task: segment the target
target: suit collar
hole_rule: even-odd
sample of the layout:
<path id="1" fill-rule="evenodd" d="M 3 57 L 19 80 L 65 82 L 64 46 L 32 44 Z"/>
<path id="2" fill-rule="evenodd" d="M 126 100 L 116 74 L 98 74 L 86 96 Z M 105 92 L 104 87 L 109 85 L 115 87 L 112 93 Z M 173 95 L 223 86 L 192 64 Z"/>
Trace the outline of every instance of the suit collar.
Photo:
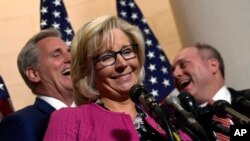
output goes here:
<path id="1" fill-rule="evenodd" d="M 240 96 L 242 96 L 246 93 L 247 89 L 241 90 L 236 90 L 232 88 L 228 87 L 229 92 L 230 91 L 232 98 L 236 98 Z"/>
<path id="2" fill-rule="evenodd" d="M 34 105 L 35 106 L 44 113 L 48 114 L 49 116 L 53 111 L 57 110 L 49 104 L 43 100 L 39 98 L 36 98 Z"/>

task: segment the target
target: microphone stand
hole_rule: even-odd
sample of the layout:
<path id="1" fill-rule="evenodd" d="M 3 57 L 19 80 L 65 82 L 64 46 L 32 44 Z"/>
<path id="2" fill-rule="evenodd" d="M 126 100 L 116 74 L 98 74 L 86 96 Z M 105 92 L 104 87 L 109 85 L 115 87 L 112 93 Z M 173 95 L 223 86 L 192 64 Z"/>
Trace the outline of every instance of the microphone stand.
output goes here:
<path id="1" fill-rule="evenodd" d="M 148 97 L 150 102 L 148 103 L 150 108 L 149 109 L 149 115 L 150 113 L 152 117 L 154 117 L 161 126 L 166 132 L 168 136 L 168 139 L 171 141 L 175 141 L 174 138 L 174 136 L 170 125 L 165 115 L 165 114 L 155 100 L 150 98 L 151 96 L 151 94 L 146 94 L 145 97 L 146 99 L 148 95 Z"/>
<path id="2" fill-rule="evenodd" d="M 137 84 L 133 86 L 130 91 L 130 96 L 133 101 L 138 104 L 142 105 L 146 111 L 147 112 L 153 117 L 160 126 L 164 129 L 168 136 L 167 137 L 169 141 L 175 141 L 174 138 L 172 130 L 167 118 L 166 118 L 165 114 L 162 110 L 157 102 L 154 98 L 152 94 L 148 93 L 146 89 L 142 86 L 138 84 Z M 177 134 L 176 136 L 176 140 L 179 141 Z"/>
<path id="3" fill-rule="evenodd" d="M 250 119 L 244 115 L 238 112 L 231 108 L 230 104 L 227 101 L 223 100 L 219 100 L 215 101 L 213 105 L 212 105 L 214 110 L 217 115 L 221 115 L 222 117 L 228 114 L 228 113 L 232 116 L 239 120 L 240 124 L 243 124 L 250 125 Z"/>
<path id="4" fill-rule="evenodd" d="M 201 141 L 203 140 L 199 139 L 199 137 L 193 132 L 188 128 L 185 126 L 186 127 L 182 127 L 182 131 L 183 130 L 193 139 L 191 140 L 197 141 Z"/>

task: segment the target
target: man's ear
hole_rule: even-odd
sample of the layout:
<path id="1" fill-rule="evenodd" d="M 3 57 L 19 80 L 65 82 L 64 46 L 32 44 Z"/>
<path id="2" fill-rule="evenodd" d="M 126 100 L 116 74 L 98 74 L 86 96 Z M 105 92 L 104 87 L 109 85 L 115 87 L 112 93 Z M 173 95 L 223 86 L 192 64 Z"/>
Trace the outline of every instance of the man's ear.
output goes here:
<path id="1" fill-rule="evenodd" d="M 33 68 L 27 68 L 26 70 L 26 74 L 29 79 L 34 82 L 39 82 L 40 80 L 39 72 Z"/>
<path id="2" fill-rule="evenodd" d="M 209 65 L 210 69 L 214 75 L 215 74 L 217 73 L 221 70 L 219 68 L 220 66 L 219 61 L 216 59 L 209 59 Z"/>

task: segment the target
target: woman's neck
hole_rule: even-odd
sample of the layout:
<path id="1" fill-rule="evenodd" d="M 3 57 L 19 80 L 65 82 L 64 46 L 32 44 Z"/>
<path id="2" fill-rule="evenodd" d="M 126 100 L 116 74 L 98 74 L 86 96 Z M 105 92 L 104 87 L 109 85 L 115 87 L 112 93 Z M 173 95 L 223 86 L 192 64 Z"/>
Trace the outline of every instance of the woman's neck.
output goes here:
<path id="1" fill-rule="evenodd" d="M 104 98 L 100 98 L 101 102 L 103 103 L 105 107 L 111 111 L 115 112 L 119 112 L 129 114 L 134 121 L 135 117 L 136 119 L 137 113 L 134 102 L 130 99 L 128 99 L 124 101 L 114 101 L 110 99 Z"/>

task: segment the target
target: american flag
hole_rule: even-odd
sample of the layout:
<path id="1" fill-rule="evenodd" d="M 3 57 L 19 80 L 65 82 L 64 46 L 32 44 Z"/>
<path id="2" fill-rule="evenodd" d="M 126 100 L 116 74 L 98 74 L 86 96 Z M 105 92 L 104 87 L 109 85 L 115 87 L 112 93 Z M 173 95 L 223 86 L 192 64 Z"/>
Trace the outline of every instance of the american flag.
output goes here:
<path id="1" fill-rule="evenodd" d="M 7 89 L 3 80 L 2 76 L 0 74 L 0 111 L 3 116 L 6 116 L 11 113 L 14 112 L 13 106 L 11 100 Z"/>
<path id="2" fill-rule="evenodd" d="M 72 39 L 74 35 L 74 30 L 73 32 L 72 27 L 68 19 L 67 13 L 63 2 L 62 0 L 41 0 L 40 11 L 41 15 L 40 24 L 41 30 L 44 29 L 51 28 L 55 28 L 59 30 L 61 32 L 63 40 L 70 46 Z"/>
<path id="3" fill-rule="evenodd" d="M 173 84 L 173 79 L 171 73 L 171 66 L 165 54 L 161 48 L 154 34 L 148 25 L 145 18 L 144 18 L 142 13 L 138 7 L 134 0 L 117 0 L 117 8 L 118 16 L 124 19 L 130 23 L 137 26 L 143 31 L 145 42 L 146 52 L 145 50 L 146 59 L 145 66 L 144 64 L 146 75 L 143 84 L 146 88 L 159 102 L 163 100 L 166 96 L 172 92 L 175 88 Z"/>

